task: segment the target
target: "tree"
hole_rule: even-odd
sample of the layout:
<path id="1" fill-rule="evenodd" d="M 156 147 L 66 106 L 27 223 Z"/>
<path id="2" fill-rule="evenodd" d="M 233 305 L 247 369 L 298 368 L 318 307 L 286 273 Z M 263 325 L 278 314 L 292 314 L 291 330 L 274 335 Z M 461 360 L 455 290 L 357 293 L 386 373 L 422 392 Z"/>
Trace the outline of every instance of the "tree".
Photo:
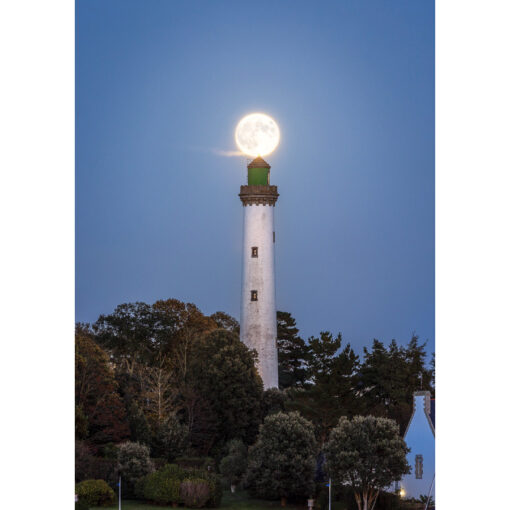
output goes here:
<path id="1" fill-rule="evenodd" d="M 165 419 L 176 411 L 178 390 L 177 383 L 174 382 L 174 374 L 161 366 L 147 366 L 140 370 L 143 390 L 142 395 L 144 404 L 144 408 L 151 422 L 157 426 L 162 423 Z"/>
<path id="2" fill-rule="evenodd" d="M 270 388 L 264 391 L 261 404 L 262 408 L 262 416 L 264 419 L 267 415 L 285 411 L 285 402 L 287 398 L 284 392 L 276 388 Z"/>
<path id="3" fill-rule="evenodd" d="M 303 339 L 298 336 L 299 330 L 296 326 L 296 321 L 289 312 L 277 311 L 277 336 L 278 358 L 279 385 L 280 389 L 297 386 L 304 386 L 308 377 L 307 362 L 309 354 L 307 345 Z"/>
<path id="4" fill-rule="evenodd" d="M 161 324 L 160 316 L 156 313 L 151 305 L 141 302 L 134 303 L 125 303 L 117 306 L 112 314 L 106 315 L 101 314 L 93 327 L 98 344 L 110 352 L 119 365 L 124 365 L 132 373 L 138 363 L 149 363 L 161 349 L 162 345 Z"/>
<path id="5" fill-rule="evenodd" d="M 125 442 L 119 446 L 117 469 L 122 477 L 122 489 L 124 494 L 129 497 L 133 496 L 135 492 L 135 485 L 139 480 L 148 474 L 152 473 L 155 469 L 154 464 L 150 457 L 150 452 L 148 447 L 139 443 L 131 442 Z"/>
<path id="6" fill-rule="evenodd" d="M 151 431 L 146 417 L 142 410 L 139 406 L 136 401 L 132 401 L 132 402 L 128 409 L 128 416 L 131 440 L 145 445 L 149 445 L 151 441 Z"/>
<path id="7" fill-rule="evenodd" d="M 98 343 L 112 354 L 116 363 L 125 366 L 129 372 L 134 372 L 138 364 L 158 365 L 158 361 L 165 359 L 173 364 L 172 368 L 178 371 L 179 377 L 184 377 L 187 369 L 189 348 L 193 338 L 218 327 L 212 318 L 206 317 L 193 303 L 184 303 L 176 299 L 158 300 L 152 305 L 143 302 L 127 303 L 117 306 L 113 313 L 109 315 L 101 315 L 93 327 Z"/>
<path id="8" fill-rule="evenodd" d="M 321 444 L 325 439 L 328 433 L 336 424 L 340 416 L 353 416 L 359 412 L 360 408 L 359 398 L 357 394 L 357 372 L 359 365 L 359 358 L 348 344 L 340 351 L 342 338 L 339 333 L 335 339 L 330 332 L 321 332 L 319 338 L 312 337 L 309 341 L 310 350 L 309 373 L 312 383 L 304 389 L 295 389 L 290 391 L 290 399 L 287 405 L 288 408 L 298 410 L 315 424 Z"/>
<path id="9" fill-rule="evenodd" d="M 413 392 L 421 389 L 432 391 L 432 371 L 426 367 L 425 358 L 426 360 L 425 344 L 419 344 L 416 334 L 406 347 L 399 346 L 394 339 L 387 348 L 379 340 L 374 340 L 371 350 L 364 348 L 364 360 L 359 372 L 360 380 L 360 390 L 363 395 L 366 410 L 375 415 L 395 419 L 399 425 L 401 433 L 404 432 L 412 413 Z"/>
<path id="10" fill-rule="evenodd" d="M 246 482 L 248 489 L 252 495 L 268 499 L 280 499 L 283 507 L 289 497 L 302 498 L 310 496 L 314 491 L 314 475 L 316 463 L 317 447 L 312 424 L 294 411 L 288 414 L 279 413 L 268 416 L 261 427 L 256 443 L 249 450 Z"/>
<path id="11" fill-rule="evenodd" d="M 216 438 L 219 447 L 230 439 L 237 438 L 241 439 L 249 444 L 254 441 L 260 421 L 260 408 L 263 389 L 261 380 L 256 370 L 255 363 L 255 352 L 249 349 L 241 342 L 236 334 L 222 329 L 216 329 L 194 343 L 190 361 L 188 382 L 197 396 L 201 397 L 207 404 L 213 415 L 215 427 L 219 434 Z"/>
<path id="12" fill-rule="evenodd" d="M 124 404 L 118 392 L 118 387 L 106 353 L 95 343 L 90 332 L 79 326 L 76 330 L 75 341 L 75 398 L 76 406 L 81 410 L 77 416 L 78 421 L 83 421 L 85 414 L 88 431 L 88 438 L 97 445 L 103 445 L 109 442 L 119 442 L 129 437 L 129 431 Z M 83 427 L 79 427 L 79 433 L 83 434 Z"/>
<path id="13" fill-rule="evenodd" d="M 233 317 L 229 315 L 224 312 L 218 311 L 211 315 L 210 317 L 216 324 L 218 328 L 223 329 L 239 334 L 240 332 L 240 326 L 238 321 Z"/>
<path id="14" fill-rule="evenodd" d="M 357 505 L 359 510 L 373 510 L 380 490 L 401 479 L 403 475 L 410 472 L 410 467 L 406 460 L 406 454 L 410 451 L 403 440 L 399 435 L 398 427 L 395 421 L 383 418 L 357 416 L 350 420 L 342 416 L 337 425 L 331 432 L 328 440 L 324 447 L 327 468 L 332 479 L 337 483 L 350 485 L 353 489 Z"/>
<path id="15" fill-rule="evenodd" d="M 154 457 L 165 458 L 168 462 L 172 462 L 178 456 L 182 455 L 186 447 L 189 433 L 186 425 L 182 424 L 176 415 L 172 414 L 163 421 L 155 425 L 152 438 L 152 452 Z"/>
<path id="16" fill-rule="evenodd" d="M 168 329 L 171 334 L 167 335 L 168 339 L 165 345 L 160 349 L 160 355 L 166 356 L 170 368 L 174 374 L 177 381 L 185 381 L 190 361 L 189 357 L 193 342 L 201 336 L 218 328 L 213 319 L 203 315 L 196 305 L 189 303 L 184 303 L 174 299 L 168 299 L 166 300 L 160 300 L 154 303 L 153 308 L 160 319 L 161 328 L 164 330 Z"/>
<path id="17" fill-rule="evenodd" d="M 84 411 L 81 406 L 75 406 L 75 436 L 77 440 L 82 440 L 87 438 L 88 434 L 88 421 Z"/>
<path id="18" fill-rule="evenodd" d="M 227 445 L 227 455 L 220 461 L 220 471 L 224 478 L 227 480 L 231 487 L 231 492 L 234 493 L 236 487 L 240 482 L 246 470 L 247 464 L 247 448 L 241 440 L 233 439 Z"/>
<path id="19" fill-rule="evenodd" d="M 330 332 L 322 331 L 319 337 L 320 338 L 312 337 L 308 340 L 310 356 L 309 364 L 310 370 L 310 376 L 315 383 L 320 378 L 330 374 L 334 363 L 335 356 L 341 345 L 342 337 L 340 332 L 335 339 Z"/>

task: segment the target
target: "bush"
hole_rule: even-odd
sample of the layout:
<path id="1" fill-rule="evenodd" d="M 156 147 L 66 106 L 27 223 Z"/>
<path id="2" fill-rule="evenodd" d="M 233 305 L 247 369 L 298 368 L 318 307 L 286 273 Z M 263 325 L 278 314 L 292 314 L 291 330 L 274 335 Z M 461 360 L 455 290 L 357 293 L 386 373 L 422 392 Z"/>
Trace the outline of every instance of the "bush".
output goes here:
<path id="1" fill-rule="evenodd" d="M 117 467 L 122 477 L 122 488 L 123 494 L 127 497 L 131 497 L 135 496 L 135 486 L 138 480 L 153 472 L 155 468 L 150 456 L 148 447 L 139 443 L 127 442 L 120 445 L 118 453 L 118 463 Z"/>
<path id="2" fill-rule="evenodd" d="M 81 500 L 89 506 L 104 506 L 113 504 L 115 500 L 115 493 L 104 480 L 86 480 L 76 484 L 76 493 L 80 502 Z"/>
<path id="3" fill-rule="evenodd" d="M 172 461 L 177 457 L 183 454 L 187 446 L 189 433 L 186 425 L 182 424 L 176 415 L 170 416 L 156 427 L 153 433 L 151 441 L 151 449 L 154 456 L 165 458 L 167 462 Z"/>
<path id="4" fill-rule="evenodd" d="M 223 488 L 222 490 L 221 480 L 219 476 L 212 472 L 208 472 L 206 471 L 201 474 L 200 478 L 207 480 L 210 485 L 210 497 L 206 504 L 206 507 L 211 508 L 215 508 L 220 507 L 223 494 Z"/>
<path id="5" fill-rule="evenodd" d="M 186 473 L 176 465 L 166 465 L 161 469 L 145 477 L 143 483 L 143 495 L 146 499 L 161 504 L 180 503 L 180 490 L 181 480 L 185 477 Z M 141 490 L 138 484 L 137 492 Z"/>
<path id="6" fill-rule="evenodd" d="M 219 475 L 210 470 L 198 469 L 187 469 L 183 471 L 185 474 L 187 479 L 200 479 L 205 480 L 209 483 L 210 489 L 210 497 L 206 503 L 206 507 L 211 508 L 216 508 L 220 506 L 223 494 L 223 489 Z"/>
<path id="7" fill-rule="evenodd" d="M 235 486 L 240 483 L 247 467 L 247 449 L 241 440 L 235 439 L 228 443 L 227 448 L 228 454 L 220 461 L 220 471 L 232 488 L 232 490 L 235 490 Z"/>
<path id="8" fill-rule="evenodd" d="M 374 510 L 398 510 L 403 506 L 401 505 L 402 499 L 398 496 L 391 493 L 381 491 L 379 495 L 375 505 Z"/>
<path id="9" fill-rule="evenodd" d="M 82 441 L 76 441 L 75 448 L 75 482 L 79 482 L 92 479 L 100 479 L 105 480 L 108 484 L 113 485 L 117 480 L 116 471 L 117 461 L 113 459 L 108 459 L 101 457 L 94 456 L 86 443 Z"/>
<path id="10" fill-rule="evenodd" d="M 75 502 L 75 510 L 89 510 L 89 508 L 88 504 L 84 501 L 77 500 L 79 501 Z"/>
<path id="11" fill-rule="evenodd" d="M 210 483 L 206 480 L 198 478 L 188 478 L 181 482 L 180 493 L 181 499 L 186 506 L 193 508 L 200 508 L 204 507 L 209 499 L 210 499 L 211 491 Z"/>

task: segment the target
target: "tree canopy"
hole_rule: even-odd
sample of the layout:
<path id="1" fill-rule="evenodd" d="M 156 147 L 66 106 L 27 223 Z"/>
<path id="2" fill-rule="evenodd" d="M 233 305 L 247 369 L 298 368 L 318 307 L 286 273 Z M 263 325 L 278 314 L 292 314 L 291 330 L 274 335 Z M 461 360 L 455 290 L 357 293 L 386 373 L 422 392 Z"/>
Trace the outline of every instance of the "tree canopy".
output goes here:
<path id="1" fill-rule="evenodd" d="M 389 419 L 370 416 L 357 416 L 350 420 L 345 417 L 340 418 L 338 424 L 331 432 L 329 438 L 324 447 L 327 468 L 331 477 L 335 482 L 350 485 L 354 490 L 356 500 L 359 510 L 373 510 L 379 491 L 389 486 L 392 482 L 400 480 L 402 476 L 411 471 L 406 459 L 406 455 L 409 451 L 404 441 L 400 436 L 396 422 Z"/>
<path id="2" fill-rule="evenodd" d="M 270 499 L 276 499 L 297 498 L 309 497 L 314 491 L 314 478 L 317 453 L 317 445 L 313 429 L 313 424 L 296 412 L 289 413 L 278 413 L 267 416 L 260 430 L 256 443 L 250 448 L 246 478 L 247 487 L 251 494 L 255 496 Z"/>

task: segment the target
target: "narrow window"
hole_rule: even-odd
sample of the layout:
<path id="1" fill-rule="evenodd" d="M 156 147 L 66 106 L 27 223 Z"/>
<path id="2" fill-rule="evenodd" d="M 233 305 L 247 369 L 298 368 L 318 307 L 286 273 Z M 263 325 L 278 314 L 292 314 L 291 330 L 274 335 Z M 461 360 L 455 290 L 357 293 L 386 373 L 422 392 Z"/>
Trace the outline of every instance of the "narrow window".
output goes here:
<path id="1" fill-rule="evenodd" d="M 258 299 L 257 290 L 252 290 L 251 293 L 251 301 L 258 301 Z"/>
<path id="2" fill-rule="evenodd" d="M 275 231 L 273 231 L 273 243 L 275 243 Z"/>
<path id="3" fill-rule="evenodd" d="M 258 247 L 252 247 L 251 250 L 251 254 L 252 258 L 258 258 Z"/>
<path id="4" fill-rule="evenodd" d="M 416 479 L 422 479 L 423 473 L 423 456 L 421 455 L 416 455 L 415 460 L 415 475 Z"/>

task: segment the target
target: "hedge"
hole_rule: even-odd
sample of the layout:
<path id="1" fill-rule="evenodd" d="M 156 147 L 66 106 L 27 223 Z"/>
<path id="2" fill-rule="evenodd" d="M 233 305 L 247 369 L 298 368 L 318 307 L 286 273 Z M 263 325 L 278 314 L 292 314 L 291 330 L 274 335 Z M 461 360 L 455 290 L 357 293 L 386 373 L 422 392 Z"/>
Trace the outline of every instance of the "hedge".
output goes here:
<path id="1" fill-rule="evenodd" d="M 76 493 L 78 496 L 79 501 L 83 501 L 89 506 L 105 506 L 113 504 L 115 500 L 115 493 L 104 480 L 86 480 L 76 484 Z"/>

